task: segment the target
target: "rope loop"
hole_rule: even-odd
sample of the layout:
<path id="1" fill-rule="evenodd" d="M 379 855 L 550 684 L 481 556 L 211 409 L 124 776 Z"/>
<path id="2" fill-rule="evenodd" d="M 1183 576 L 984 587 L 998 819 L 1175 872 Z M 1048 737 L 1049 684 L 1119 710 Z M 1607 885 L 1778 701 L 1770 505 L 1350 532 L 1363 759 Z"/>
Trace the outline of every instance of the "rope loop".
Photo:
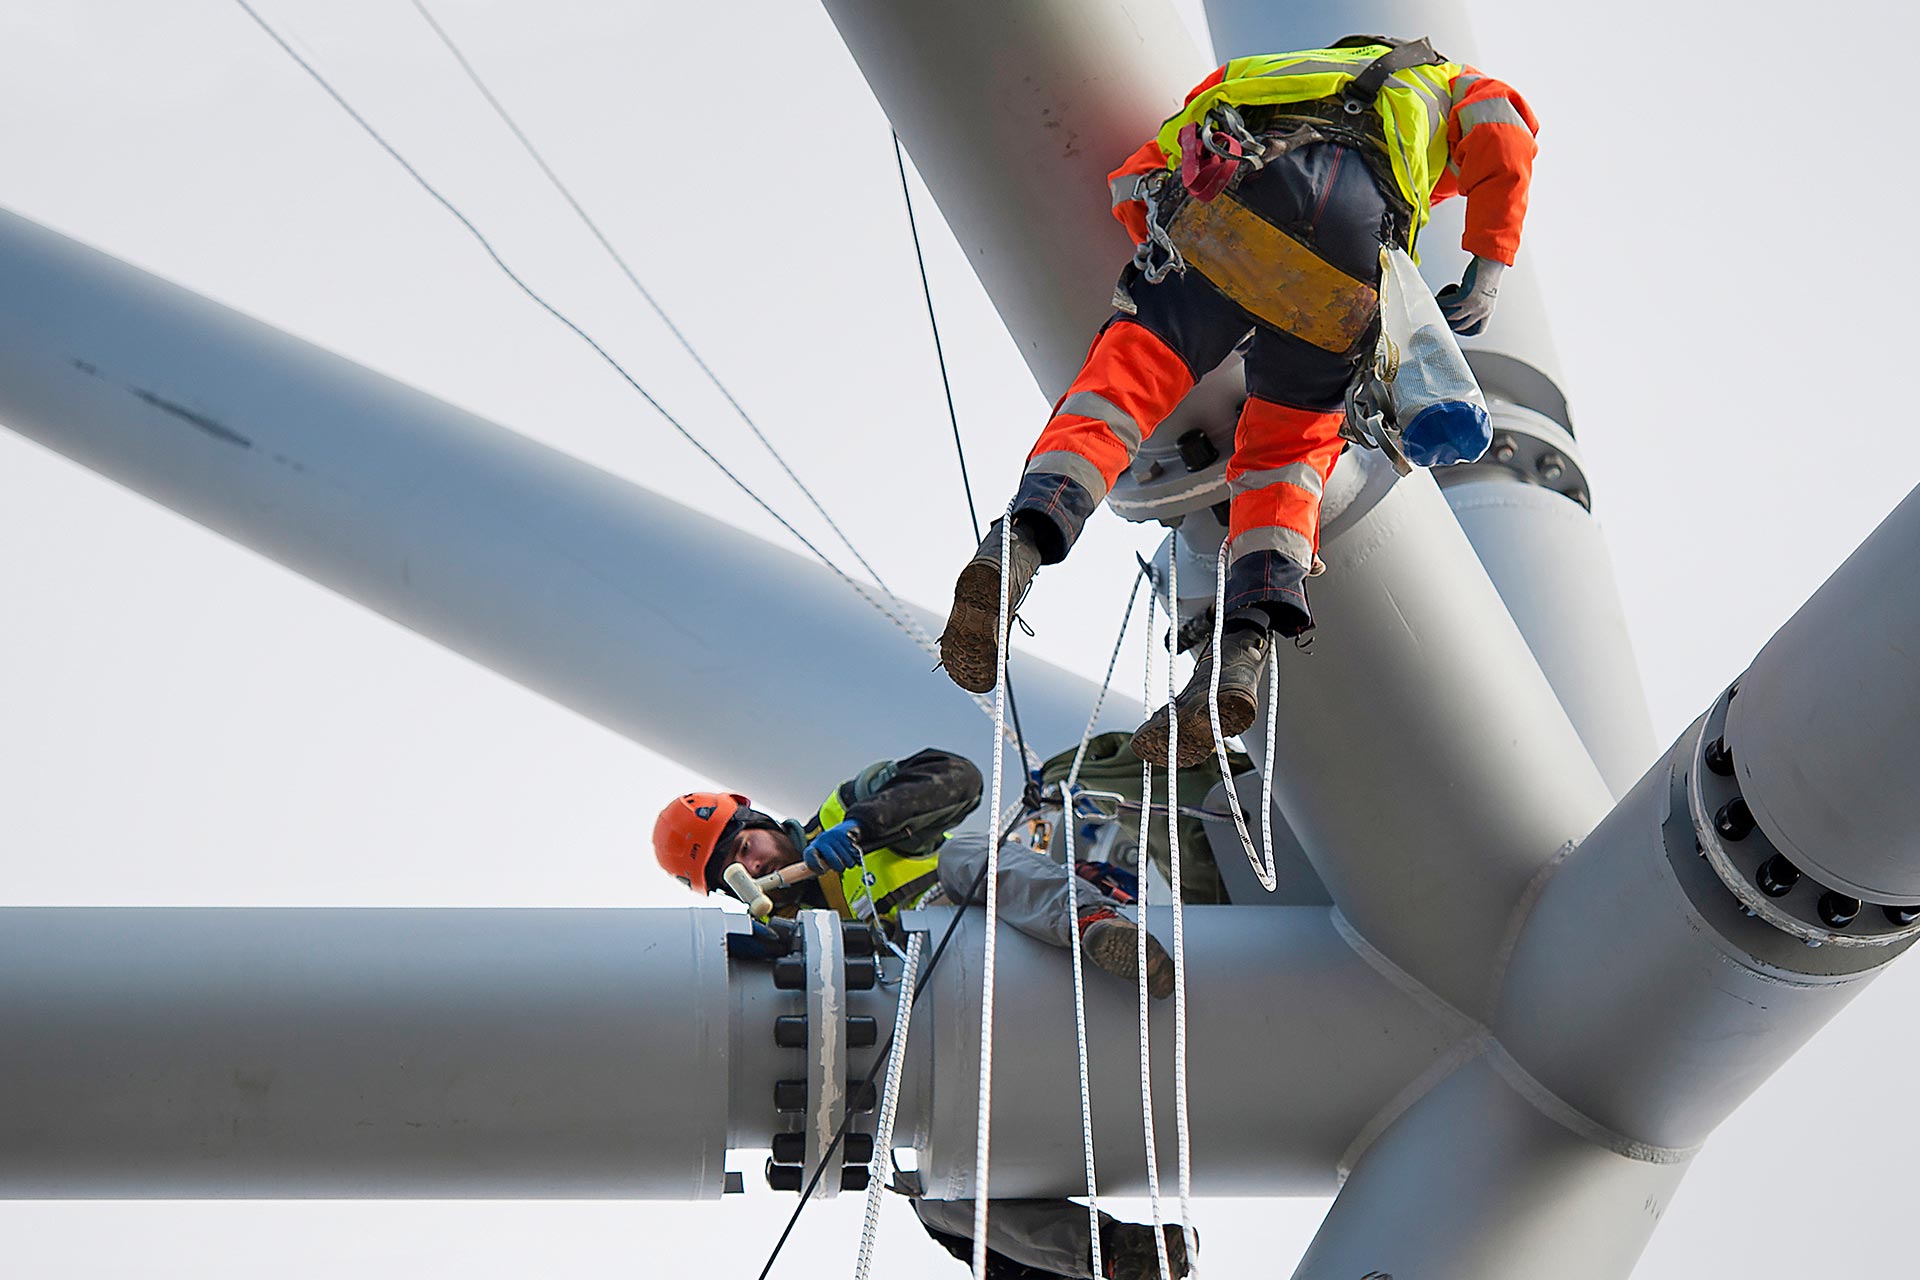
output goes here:
<path id="1" fill-rule="evenodd" d="M 1272 892 L 1278 886 L 1271 818 L 1272 764 L 1274 750 L 1278 688 L 1278 663 L 1271 654 L 1267 661 L 1269 686 L 1266 710 L 1265 752 L 1261 764 L 1262 851 L 1257 856 L 1233 782 L 1228 753 L 1222 733 L 1219 707 L 1220 655 L 1224 632 L 1226 583 L 1228 570 L 1228 543 L 1222 541 L 1217 564 L 1209 706 L 1209 714 L 1221 776 L 1226 785 L 1228 809 L 1250 866 L 1265 891 Z"/>

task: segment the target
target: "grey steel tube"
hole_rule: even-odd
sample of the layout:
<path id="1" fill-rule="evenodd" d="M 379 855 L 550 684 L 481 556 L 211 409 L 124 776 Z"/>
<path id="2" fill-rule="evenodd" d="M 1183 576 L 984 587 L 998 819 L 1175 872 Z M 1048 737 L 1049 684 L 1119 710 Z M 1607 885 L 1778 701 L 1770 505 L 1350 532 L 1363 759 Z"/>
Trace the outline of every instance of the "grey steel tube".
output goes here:
<path id="1" fill-rule="evenodd" d="M 1599 525 L 1587 510 L 1556 491 L 1524 482 L 1498 466 L 1479 463 L 1468 478 L 1443 486 L 1443 495 L 1613 796 L 1625 795 L 1657 754 L 1656 741 L 1612 566 Z"/>
<path id="2" fill-rule="evenodd" d="M 708 1198 L 721 1194 L 728 1124 L 729 1026 L 723 913 L 710 910 L 309 910 L 17 908 L 0 910 L 0 1196 L 11 1198 Z"/>
<path id="3" fill-rule="evenodd" d="M 775 1110 L 774 1082 L 807 1078 L 803 1050 L 775 1044 L 775 1018 L 807 1013 L 806 993 L 777 989 L 768 965 L 727 961 L 722 937 L 742 919 L 716 910 L 401 910 L 25 908 L 0 912 L 0 1198 L 709 1198 L 722 1193 L 727 1149 L 764 1147 L 799 1120 Z M 1215 1195 L 1327 1193 L 1353 1137 L 1458 1038 L 1458 1021 L 1424 1007 L 1360 959 L 1323 908 L 1194 908 L 1188 922 L 1196 1185 Z M 1009 931 L 1001 939 L 995 1194 L 1066 1195 L 1082 1184 L 1070 970 L 1064 953 Z M 970 910 L 914 1020 L 899 1119 L 900 1144 L 920 1147 L 932 1195 L 964 1198 L 971 1184 L 982 913 Z M 1132 985 L 1090 970 L 1087 986 L 1102 1186 L 1118 1193 L 1139 1189 L 1142 1134 Z M 1153 1030 L 1160 1143 L 1171 1152 L 1171 1005 L 1157 1003 Z M 849 1012 L 890 1026 L 896 987 L 850 991 Z M 937 932 L 951 915 L 936 909 L 916 919 Z M 859 1048 L 847 1068 L 858 1076 L 875 1050 Z"/>
<path id="4" fill-rule="evenodd" d="M 1208 70 L 1207 62 L 1166 0 L 980 0 L 967 4 L 903 4 L 890 0 L 824 0 L 826 9 L 907 149 L 1047 397 L 1064 393 L 1097 326 L 1109 315 L 1111 291 L 1130 250 L 1127 234 L 1110 217 L 1105 175 L 1157 130 L 1163 117 Z"/>
<path id="5" fill-rule="evenodd" d="M 1321 554 L 1329 570 L 1310 587 L 1318 625 L 1310 650 L 1279 647 L 1281 720 L 1272 766 L 1279 803 L 1338 907 L 1368 941 L 1438 994 L 1475 1017 L 1485 1017 L 1497 957 L 1529 884 L 1563 846 L 1587 834 L 1612 806 L 1611 795 L 1437 489 L 1424 472 L 1400 480 L 1377 453 L 1348 453 L 1329 483 Z"/>
<path id="6" fill-rule="evenodd" d="M 1098 327 L 1112 313 L 1113 288 L 1132 248 L 1128 235 L 1111 217 L 1106 175 L 1156 131 L 1165 115 L 1210 68 L 1167 0 L 976 0 L 963 4 L 899 3 L 895 0 L 823 0 L 825 8 L 915 163 L 1046 398 L 1064 394 Z M 1132 471 L 1145 475 L 1158 465 L 1184 476 L 1172 444 L 1189 429 L 1203 429 L 1223 454 L 1230 450 L 1235 418 L 1244 396 L 1239 357 L 1233 356 L 1202 382 L 1150 437 Z M 1156 517 L 1184 510 L 1183 496 L 1169 504 L 1134 503 Z M 993 471 L 1011 486 L 1017 459 L 1008 457 Z"/>
<path id="7" fill-rule="evenodd" d="M 1535 1108 L 1484 1056 L 1462 1066 L 1395 1120 L 1360 1159 L 1294 1273 L 1295 1280 L 1344 1280 L 1383 1275 L 1438 1280 L 1627 1280 L 1688 1165 L 1632 1159 L 1585 1139 Z"/>
<path id="8" fill-rule="evenodd" d="M 1875 904 L 1920 905 L 1920 489 L 1913 491 L 1762 649 L 1740 681 L 1728 714 L 1727 739 L 1742 794 L 1762 829 L 1799 868 L 1825 885 Z"/>
<path id="9" fill-rule="evenodd" d="M 1559 868 L 1540 896 L 1514 946 L 1495 1030 L 1510 1056 L 1546 1090 L 1612 1137 L 1617 1146 L 1682 1149 L 1695 1146 L 1908 945 L 1815 947 L 1746 912 L 1699 851 L 1703 839 L 1688 799 L 1689 771 L 1699 769 L 1700 724 L 1696 724 Z"/>
<path id="10" fill-rule="evenodd" d="M 1414 998 L 1367 963 L 1343 937 L 1328 909 L 1316 907 L 1188 907 L 1189 1071 L 1195 1189 L 1209 1195 L 1325 1195 L 1337 1186 L 1342 1157 L 1361 1130 L 1409 1084 L 1443 1057 L 1461 1034 L 1460 1021 Z M 998 944 L 991 1192 L 996 1197 L 1058 1196 L 1085 1193 L 1070 967 L 1060 952 L 1003 928 Z M 910 1115 L 921 1128 L 920 1167 L 935 1198 L 968 1198 L 974 1176 L 982 913 L 970 912 L 915 1021 L 916 1055 L 930 1051 L 937 1075 Z M 1095 1143 L 1102 1192 L 1141 1195 L 1145 1185 L 1135 994 L 1133 986 L 1090 969 L 1086 981 Z M 1172 1001 L 1157 1001 L 1150 1031 L 1162 1188 L 1173 1178 Z M 1169 912 L 1150 911 L 1155 936 L 1170 938 Z M 945 913 L 927 913 L 928 928 L 944 924 Z"/>
<path id="11" fill-rule="evenodd" d="M 13 429 L 596 721 L 784 810 L 809 811 L 854 761 L 897 755 L 928 743 L 985 744 L 986 720 L 966 696 L 930 670 L 926 654 L 821 566 L 186 291 L 9 213 L 0 212 L 0 420 Z M 1094 693 L 1093 685 L 1034 659 L 1021 660 L 1021 710 L 1030 740 L 1042 744 L 1076 740 Z M 823 619 L 813 644 L 790 644 L 780 627 L 739 626 L 734 584 L 752 584 L 753 610 L 766 619 Z M 717 584 L 690 608 L 686 583 Z"/>

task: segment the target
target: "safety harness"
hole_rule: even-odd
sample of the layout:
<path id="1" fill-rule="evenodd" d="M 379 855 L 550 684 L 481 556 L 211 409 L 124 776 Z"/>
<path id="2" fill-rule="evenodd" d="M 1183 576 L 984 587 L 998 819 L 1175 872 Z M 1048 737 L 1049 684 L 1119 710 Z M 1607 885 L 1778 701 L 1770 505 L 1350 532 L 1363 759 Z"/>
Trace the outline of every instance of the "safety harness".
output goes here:
<path id="1" fill-rule="evenodd" d="M 1244 177 L 1292 151 L 1319 143 L 1338 143 L 1362 155 L 1388 204 L 1388 223 L 1382 236 L 1402 245 L 1408 243 L 1416 216 L 1393 174 L 1377 98 L 1391 76 L 1414 67 L 1446 63 L 1426 37 L 1408 41 L 1383 36 L 1349 36 L 1332 48 L 1381 45 L 1387 50 L 1360 69 L 1334 96 L 1275 105 L 1260 105 L 1241 110 L 1222 102 L 1209 109 L 1202 121 L 1180 130 L 1180 171 L 1158 170 L 1138 177 L 1133 195 L 1144 205 L 1148 235 L 1136 251 L 1131 268 L 1148 283 L 1160 283 L 1170 273 L 1184 273 L 1197 246 L 1222 237 L 1195 217 L 1194 210 L 1233 190 Z M 1278 242 L 1290 238 L 1276 232 L 1278 239 L 1261 246 L 1312 285 L 1315 268 Z M 1320 334 L 1331 342 L 1347 329 L 1338 323 Z M 1302 256 L 1319 261 L 1306 247 L 1293 241 Z M 1335 303 L 1346 301 L 1343 290 L 1334 289 Z"/>

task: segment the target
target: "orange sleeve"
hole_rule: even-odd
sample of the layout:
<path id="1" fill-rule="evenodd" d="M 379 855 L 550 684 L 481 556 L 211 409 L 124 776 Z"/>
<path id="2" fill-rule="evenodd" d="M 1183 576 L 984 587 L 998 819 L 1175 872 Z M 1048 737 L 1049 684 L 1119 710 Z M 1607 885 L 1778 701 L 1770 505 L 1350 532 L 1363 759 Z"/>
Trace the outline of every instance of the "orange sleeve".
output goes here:
<path id="1" fill-rule="evenodd" d="M 1155 137 L 1142 145 L 1108 176 L 1113 215 L 1127 230 L 1135 244 L 1143 243 L 1148 237 L 1144 204 L 1130 197 L 1138 176 L 1166 168 L 1167 158 Z M 1203 92 L 1221 83 L 1225 77 L 1225 66 L 1214 71 L 1186 95 L 1185 103 L 1190 103 Z"/>
<path id="2" fill-rule="evenodd" d="M 1462 247 L 1471 253 L 1512 265 L 1520 243 L 1537 145 L 1538 121 L 1527 102 L 1507 84 L 1468 67 L 1453 81 L 1454 103 L 1447 122 L 1448 172 L 1433 192 L 1437 201 L 1457 192 L 1468 199 Z"/>

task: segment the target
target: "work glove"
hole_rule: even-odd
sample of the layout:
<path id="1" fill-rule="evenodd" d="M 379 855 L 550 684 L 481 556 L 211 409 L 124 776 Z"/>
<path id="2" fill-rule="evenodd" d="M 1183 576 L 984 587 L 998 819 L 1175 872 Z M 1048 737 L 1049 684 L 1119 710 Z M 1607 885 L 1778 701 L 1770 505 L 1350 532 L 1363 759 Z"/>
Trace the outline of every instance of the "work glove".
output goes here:
<path id="1" fill-rule="evenodd" d="M 797 926 L 791 921 L 776 917 L 769 920 L 752 922 L 752 933 L 727 935 L 725 941 L 728 955 L 736 959 L 767 963 L 792 952 L 797 944 Z"/>
<path id="2" fill-rule="evenodd" d="M 1452 332 L 1463 336 L 1478 336 L 1486 330 L 1495 309 L 1501 277 L 1507 265 L 1475 254 L 1458 284 L 1446 286 L 1435 297 Z"/>
<path id="3" fill-rule="evenodd" d="M 848 819 L 822 832 L 809 843 L 803 853 L 803 858 L 808 867 L 820 874 L 844 872 L 861 864 L 862 851 L 859 842 L 859 827 L 856 821 Z"/>

